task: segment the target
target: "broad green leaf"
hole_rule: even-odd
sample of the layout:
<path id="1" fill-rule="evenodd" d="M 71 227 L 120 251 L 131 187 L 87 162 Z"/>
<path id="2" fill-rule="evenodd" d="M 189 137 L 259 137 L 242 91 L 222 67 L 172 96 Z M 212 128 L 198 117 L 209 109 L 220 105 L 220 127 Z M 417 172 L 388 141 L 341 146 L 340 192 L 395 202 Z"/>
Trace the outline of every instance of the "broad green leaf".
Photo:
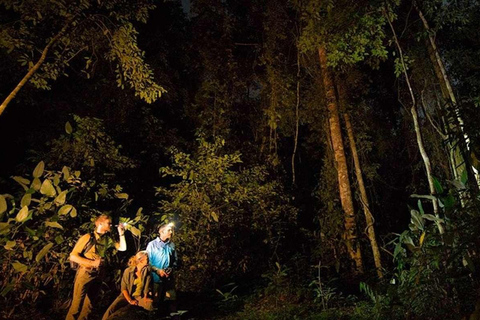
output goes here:
<path id="1" fill-rule="evenodd" d="M 438 199 L 434 196 L 430 195 L 423 195 L 413 194 L 411 195 L 410 196 L 410 197 L 415 198 L 422 198 L 432 200 L 432 201 Z"/>
<path id="2" fill-rule="evenodd" d="M 26 220 L 28 216 L 28 206 L 24 206 L 18 213 L 15 219 L 16 219 L 17 222 L 22 222 L 26 221 Z"/>
<path id="3" fill-rule="evenodd" d="M 31 194 L 26 194 L 22 197 L 21 202 L 21 207 L 23 208 L 25 206 L 29 206 L 31 202 Z"/>
<path id="4" fill-rule="evenodd" d="M 37 232 L 37 230 L 34 230 L 25 226 L 25 231 L 27 231 L 28 235 L 34 237 L 32 236 L 36 236 Z"/>
<path id="5" fill-rule="evenodd" d="M 438 180 L 434 177 L 432 177 L 433 179 L 434 188 L 436 193 L 438 194 L 442 194 L 444 190 L 443 189 L 443 188 Z"/>
<path id="6" fill-rule="evenodd" d="M 438 198 L 440 199 L 437 199 L 437 200 L 439 207 L 443 209 L 444 207 L 445 209 L 445 206 L 443 202 L 442 203 L 442 199 Z"/>
<path id="7" fill-rule="evenodd" d="M 424 211 L 422 203 L 420 199 L 418 201 L 418 206 L 419 210 L 422 215 L 424 214 Z"/>
<path id="8" fill-rule="evenodd" d="M 26 185 L 30 183 L 31 182 L 27 179 L 20 176 L 14 176 L 13 179 L 19 183 L 22 184 Z"/>
<path id="9" fill-rule="evenodd" d="M 81 172 L 82 171 L 78 171 L 78 170 L 74 172 L 74 175 L 78 178 L 80 178 Z"/>
<path id="10" fill-rule="evenodd" d="M 117 198 L 122 199 L 127 199 L 128 201 L 129 195 L 126 193 L 117 193 L 116 196 Z"/>
<path id="11" fill-rule="evenodd" d="M 437 222 L 442 222 L 443 224 L 444 220 L 435 216 L 431 214 L 426 214 L 422 216 L 424 217 L 423 218 L 427 220 Z"/>
<path id="12" fill-rule="evenodd" d="M 54 201 L 57 206 L 63 205 L 65 203 L 66 197 L 68 191 L 64 190 L 66 191 L 63 191 L 56 197 Z"/>
<path id="13" fill-rule="evenodd" d="M 56 193 L 55 189 L 50 181 L 51 180 L 45 179 L 41 186 L 40 191 L 41 193 L 50 197 L 54 197 L 56 194 Z"/>
<path id="14" fill-rule="evenodd" d="M 0 214 L 3 214 L 7 209 L 7 205 L 5 197 L 2 195 L 0 195 Z"/>
<path id="15" fill-rule="evenodd" d="M 59 235 L 55 237 L 55 242 L 58 244 L 60 244 L 64 242 L 64 240 L 62 236 L 60 235 Z"/>
<path id="16" fill-rule="evenodd" d="M 407 249 L 411 250 L 410 251 L 414 253 L 415 252 L 420 250 L 420 248 L 416 247 L 416 246 L 409 243 L 404 244 L 406 245 Z"/>
<path id="17" fill-rule="evenodd" d="M 67 121 L 65 125 L 65 130 L 67 134 L 71 134 L 73 131 L 73 129 L 70 123 L 70 122 Z"/>
<path id="18" fill-rule="evenodd" d="M 8 234 L 10 229 L 10 224 L 5 222 L 0 222 L 0 235 Z"/>
<path id="19" fill-rule="evenodd" d="M 411 210 L 411 222 L 417 229 L 422 230 L 424 229 L 424 225 L 422 216 L 420 214 L 417 210 Z M 413 242 L 412 243 L 413 245 Z"/>
<path id="20" fill-rule="evenodd" d="M 39 178 L 35 178 L 32 183 L 31 186 L 34 190 L 39 191 L 41 187 L 42 184 L 40 179 Z"/>
<path id="21" fill-rule="evenodd" d="M 444 205 L 446 209 L 450 209 L 454 207 L 456 201 L 455 197 L 450 194 L 446 197 L 442 198 Z"/>
<path id="22" fill-rule="evenodd" d="M 77 216 L 77 212 L 76 208 L 72 207 L 72 209 L 70 213 L 70 215 L 73 219 L 74 218 Z"/>
<path id="23" fill-rule="evenodd" d="M 65 181 L 67 181 L 70 177 L 70 172 L 68 168 L 69 167 L 64 166 L 62 169 L 63 176 Z"/>
<path id="24" fill-rule="evenodd" d="M 17 182 L 26 190 L 28 190 L 28 189 L 27 185 L 31 182 L 29 180 L 19 176 L 14 176 L 13 179 Z"/>
<path id="25" fill-rule="evenodd" d="M 7 241 L 6 245 L 3 247 L 7 250 L 11 250 L 15 247 L 16 243 L 16 241 Z"/>
<path id="26" fill-rule="evenodd" d="M 18 262 L 13 262 L 12 265 L 15 270 L 15 271 L 19 272 L 23 272 L 22 273 L 27 271 L 28 270 L 28 266 L 25 265 L 17 261 Z"/>
<path id="27" fill-rule="evenodd" d="M 37 262 L 39 262 L 46 254 L 52 247 L 54 244 L 50 242 L 42 248 L 38 254 L 36 255 L 35 260 Z"/>
<path id="28" fill-rule="evenodd" d="M 40 178 L 43 174 L 45 165 L 43 161 L 40 161 L 35 168 L 33 172 L 33 177 L 36 178 Z"/>
<path id="29" fill-rule="evenodd" d="M 137 228 L 133 226 L 132 225 L 129 229 L 134 236 L 138 238 L 140 238 L 141 234 L 141 231 Z"/>
<path id="30" fill-rule="evenodd" d="M 63 229 L 63 227 L 57 222 L 46 221 L 45 224 L 48 227 L 56 228 L 64 230 Z"/>
<path id="31" fill-rule="evenodd" d="M 72 210 L 73 206 L 71 205 L 65 205 L 61 207 L 58 212 L 59 215 L 67 215 Z"/>
<path id="32" fill-rule="evenodd" d="M 58 186 L 60 182 L 60 177 L 57 173 L 54 177 L 53 181 L 55 186 Z"/>

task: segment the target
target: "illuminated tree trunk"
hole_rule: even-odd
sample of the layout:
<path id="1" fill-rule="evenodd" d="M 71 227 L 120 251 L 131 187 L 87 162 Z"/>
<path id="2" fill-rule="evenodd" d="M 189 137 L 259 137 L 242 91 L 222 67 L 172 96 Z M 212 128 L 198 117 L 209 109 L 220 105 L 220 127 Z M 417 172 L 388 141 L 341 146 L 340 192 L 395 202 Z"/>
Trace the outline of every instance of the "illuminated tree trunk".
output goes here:
<path id="1" fill-rule="evenodd" d="M 468 150 L 469 138 L 463 129 L 463 120 L 459 112 L 458 107 L 457 100 L 454 93 L 445 67 L 439 51 L 432 31 L 425 17 L 415 1 L 414 2 L 415 7 L 422 21 L 424 27 L 428 35 L 428 49 L 430 58 L 436 75 L 439 81 L 443 98 L 448 101 L 452 108 L 454 113 L 452 117 L 453 123 L 447 119 L 446 130 L 449 137 L 447 144 L 449 149 L 451 166 L 455 178 L 459 178 L 465 170 L 470 178 L 475 181 L 474 187 L 478 190 L 479 182 L 479 176 L 473 170 L 468 157 Z"/>
<path id="2" fill-rule="evenodd" d="M 435 195 L 436 191 L 435 190 L 430 160 L 424 146 L 422 134 L 419 123 L 418 118 L 418 114 L 417 110 L 416 99 L 412 88 L 407 70 L 403 56 L 403 51 L 398 40 L 395 30 L 393 26 L 389 17 L 388 13 L 384 9 L 384 15 L 388 22 L 394 37 L 395 44 L 397 48 L 399 54 L 401 67 L 402 67 L 402 73 L 404 74 L 407 85 L 411 99 L 411 104 L 410 113 L 411 113 L 414 125 L 414 129 L 416 136 L 417 144 L 425 167 L 429 189 L 431 195 Z M 437 199 L 433 197 L 432 203 L 435 215 L 438 217 L 439 207 Z M 443 234 L 443 228 L 439 228 L 439 232 Z"/>
<path id="3" fill-rule="evenodd" d="M 348 252 L 352 260 L 354 260 L 357 272 L 363 273 L 363 266 L 362 257 L 357 235 L 355 213 L 353 203 L 350 183 L 348 175 L 348 170 L 341 130 L 340 120 L 337 99 L 335 93 L 335 89 L 332 76 L 327 66 L 326 50 L 321 46 L 318 50 L 320 63 L 322 70 L 322 78 L 325 89 L 329 124 L 332 147 L 333 147 L 339 187 L 339 191 L 342 208 L 344 212 L 345 240 Z"/>
<path id="4" fill-rule="evenodd" d="M 378 277 L 383 278 L 381 259 L 379 248 L 377 243 L 376 238 L 374 226 L 374 219 L 370 209 L 362 172 L 353 131 L 349 115 L 346 113 L 344 113 L 344 118 L 346 126 L 347 133 L 354 162 L 356 176 L 360 193 L 360 197 L 362 204 L 365 216 L 366 222 L 366 230 L 371 246 L 375 264 L 376 269 Z"/>

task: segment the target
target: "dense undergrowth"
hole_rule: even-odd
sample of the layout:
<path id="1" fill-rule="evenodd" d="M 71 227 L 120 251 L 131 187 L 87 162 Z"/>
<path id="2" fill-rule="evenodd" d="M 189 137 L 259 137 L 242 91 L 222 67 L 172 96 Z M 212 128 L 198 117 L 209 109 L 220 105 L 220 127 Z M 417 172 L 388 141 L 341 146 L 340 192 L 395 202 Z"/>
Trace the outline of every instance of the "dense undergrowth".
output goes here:
<path id="1" fill-rule="evenodd" d="M 309 231 L 295 226 L 296 211 L 279 185 L 267 179 L 269 173 L 264 167 L 238 168 L 241 163 L 240 154 L 225 151 L 223 140 L 219 139 L 211 143 L 200 137 L 197 153 L 189 154 L 172 150 L 173 166 L 160 169 L 164 176 L 176 182 L 156 190 L 161 200 L 158 207 L 147 214 L 140 208 L 132 210 L 129 196 L 115 180 L 115 174 L 105 176 L 100 168 L 108 168 L 109 161 L 117 159 L 121 169 L 135 164 L 120 155 L 113 141 L 101 133 L 101 122 L 77 118 L 75 129 L 66 126 L 67 134 L 53 144 L 52 153 L 42 155 L 62 170 L 51 170 L 42 160 L 31 170 L 13 178 L 17 187 L 10 193 L 0 194 L 0 254 L 1 258 L 0 299 L 4 306 L 0 312 L 0 318 L 21 319 L 34 315 L 38 319 L 62 319 L 69 304 L 74 274 L 68 265 L 68 255 L 77 238 L 91 229 L 93 217 L 101 212 L 110 212 L 116 221 L 127 222 L 129 232 L 130 252 L 114 256 L 102 292 L 102 299 L 94 318 L 99 317 L 118 292 L 118 280 L 129 254 L 138 250 L 154 235 L 146 232 L 155 222 L 176 219 L 179 230 L 176 237 L 183 265 L 178 274 L 179 306 L 189 311 L 183 318 L 225 320 L 344 319 L 475 319 L 479 290 L 480 205 L 476 191 L 468 189 L 466 176 L 454 182 L 435 182 L 437 196 L 412 195 L 415 206 L 410 209 L 411 220 L 408 229 L 398 234 L 393 234 L 382 250 L 391 254 L 389 267 L 383 270 L 384 277 L 356 274 L 347 268 L 322 262 L 321 256 L 315 253 L 315 236 Z M 70 158 L 81 170 L 72 169 L 55 156 L 61 150 L 68 151 Z M 427 205 L 432 200 L 438 201 L 440 210 L 433 214 Z"/>

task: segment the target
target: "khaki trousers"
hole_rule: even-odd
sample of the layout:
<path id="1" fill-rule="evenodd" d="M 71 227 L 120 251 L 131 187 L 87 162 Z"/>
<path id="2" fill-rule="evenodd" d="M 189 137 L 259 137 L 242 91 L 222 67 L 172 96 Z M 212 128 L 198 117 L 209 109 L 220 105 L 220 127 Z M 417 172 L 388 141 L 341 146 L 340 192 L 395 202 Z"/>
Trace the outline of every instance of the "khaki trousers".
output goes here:
<path id="1" fill-rule="evenodd" d="M 80 267 L 77 271 L 75 279 L 72 303 L 65 320 L 86 320 L 92 310 L 93 306 L 97 302 L 97 298 L 101 285 L 101 280 L 98 271 L 90 270 Z"/>
<path id="2" fill-rule="evenodd" d="M 152 311 L 152 300 L 148 299 L 143 299 L 139 297 L 134 298 L 139 302 L 138 306 L 134 306 L 129 304 L 122 293 L 114 300 L 114 301 L 109 307 L 103 316 L 101 320 L 106 320 L 116 315 L 120 315 L 129 311 L 129 309 L 136 308 L 140 309 L 142 308 L 148 311 Z"/>

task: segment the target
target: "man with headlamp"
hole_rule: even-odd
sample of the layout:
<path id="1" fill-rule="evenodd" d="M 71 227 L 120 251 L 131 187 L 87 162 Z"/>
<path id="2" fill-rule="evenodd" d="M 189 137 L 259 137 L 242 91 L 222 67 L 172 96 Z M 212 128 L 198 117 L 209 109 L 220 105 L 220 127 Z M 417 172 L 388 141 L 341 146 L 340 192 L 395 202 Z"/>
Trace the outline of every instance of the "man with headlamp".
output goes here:
<path id="1" fill-rule="evenodd" d="M 176 313 L 176 297 L 174 273 L 177 267 L 177 254 L 172 239 L 174 232 L 174 227 L 173 223 L 168 223 L 160 226 L 158 230 L 159 236 L 155 239 L 149 242 L 146 249 L 152 270 L 152 274 L 154 282 L 154 305 L 160 313 L 166 311 L 172 313 Z M 163 301 L 168 301 L 168 309 L 164 305 Z"/>

